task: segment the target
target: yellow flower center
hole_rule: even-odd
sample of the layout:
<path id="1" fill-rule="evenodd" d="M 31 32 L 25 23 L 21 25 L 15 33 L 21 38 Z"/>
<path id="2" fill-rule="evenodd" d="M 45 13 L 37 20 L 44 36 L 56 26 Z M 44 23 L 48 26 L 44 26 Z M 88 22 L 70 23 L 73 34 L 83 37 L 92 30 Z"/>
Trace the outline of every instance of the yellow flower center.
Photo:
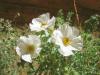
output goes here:
<path id="1" fill-rule="evenodd" d="M 69 38 L 65 37 L 62 39 L 64 45 L 66 46 L 70 44 L 71 44 L 71 40 Z"/>
<path id="2" fill-rule="evenodd" d="M 47 24 L 47 22 L 42 22 L 42 26 L 46 26 Z"/>
<path id="3" fill-rule="evenodd" d="M 27 48 L 26 46 L 27 53 L 33 53 L 35 50 L 35 46 L 33 45 L 27 45 Z"/>

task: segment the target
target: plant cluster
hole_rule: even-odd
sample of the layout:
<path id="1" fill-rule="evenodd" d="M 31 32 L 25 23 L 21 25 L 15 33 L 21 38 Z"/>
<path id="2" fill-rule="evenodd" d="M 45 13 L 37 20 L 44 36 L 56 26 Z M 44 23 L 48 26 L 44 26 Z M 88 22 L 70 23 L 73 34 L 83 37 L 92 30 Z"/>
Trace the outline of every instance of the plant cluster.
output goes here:
<path id="1" fill-rule="evenodd" d="M 100 53 L 100 39 L 98 38 L 93 38 L 92 34 L 90 32 L 94 31 L 92 27 L 89 30 L 89 26 L 86 25 L 92 25 L 88 22 L 94 21 L 92 22 L 95 23 L 95 28 L 97 24 L 98 26 L 97 20 L 98 22 L 99 18 L 96 20 L 95 21 L 91 19 L 87 20 L 84 24 L 86 24 L 83 31 L 79 32 L 81 31 L 74 25 L 73 26 L 73 22 L 71 19 L 73 13 L 68 13 L 67 17 L 63 17 L 65 16 L 60 12 L 59 16 L 55 17 L 54 16 L 50 18 L 50 14 L 48 13 L 43 14 L 36 18 L 32 19 L 32 23 L 29 24 L 29 28 L 25 28 L 24 31 L 19 29 L 12 26 L 11 21 L 2 19 L 0 19 L 0 44 L 0 75 L 45 75 L 100 75 L 100 70 L 99 72 L 100 66 L 100 57 L 99 59 Z"/>

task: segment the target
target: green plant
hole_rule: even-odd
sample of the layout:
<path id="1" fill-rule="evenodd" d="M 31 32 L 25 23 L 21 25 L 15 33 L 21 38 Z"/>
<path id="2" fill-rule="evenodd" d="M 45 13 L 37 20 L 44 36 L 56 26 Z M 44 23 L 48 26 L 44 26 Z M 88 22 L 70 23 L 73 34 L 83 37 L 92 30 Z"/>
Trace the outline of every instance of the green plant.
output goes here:
<path id="1" fill-rule="evenodd" d="M 95 20 L 96 22 L 94 22 L 94 20 L 90 19 L 84 23 L 86 27 L 84 28 L 84 32 L 81 32 L 81 34 L 83 38 L 84 42 L 83 46 L 84 46 L 82 51 L 80 52 L 75 52 L 75 55 L 67 57 L 63 57 L 63 56 L 59 54 L 58 50 L 59 46 L 53 47 L 54 46 L 53 43 L 46 42 L 50 35 L 48 36 L 44 35 L 41 39 L 42 40 L 43 48 L 41 53 L 39 57 L 35 59 L 34 63 L 26 63 L 18 57 L 18 56 L 15 51 L 16 41 L 21 35 L 34 34 L 41 35 L 45 33 L 46 32 L 36 33 L 30 33 L 28 29 L 27 31 L 27 28 L 24 28 L 24 31 L 18 28 L 11 24 L 12 22 L 8 20 L 0 19 L 0 54 L 0 75 L 16 75 L 23 74 L 32 75 L 44 73 L 46 75 L 50 75 L 48 74 L 55 75 L 100 75 L 100 42 L 100 38 L 93 38 L 92 34 L 87 32 L 89 31 L 90 32 L 94 31 L 95 27 L 97 28 L 96 24 L 98 24 L 98 23 L 98 19 L 96 17 Z M 56 24 L 58 24 L 58 26 L 56 26 L 57 28 L 60 24 L 61 25 L 66 21 L 70 23 L 72 23 L 71 18 L 71 16 L 67 16 L 67 20 L 63 15 L 64 14 L 60 14 L 57 18 Z M 94 24 L 94 25 L 91 29 L 89 25 L 89 24 L 91 25 L 91 23 Z M 91 18 L 93 18 L 92 16 Z M 88 23 L 89 21 L 90 23 Z M 52 46 L 52 50 L 51 48 Z"/>

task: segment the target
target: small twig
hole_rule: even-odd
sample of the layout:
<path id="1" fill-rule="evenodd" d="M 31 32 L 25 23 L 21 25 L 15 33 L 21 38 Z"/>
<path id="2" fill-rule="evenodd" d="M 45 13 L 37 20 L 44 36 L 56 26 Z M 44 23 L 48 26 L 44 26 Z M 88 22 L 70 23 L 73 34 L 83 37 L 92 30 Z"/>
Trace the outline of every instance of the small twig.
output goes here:
<path id="1" fill-rule="evenodd" d="M 80 27 L 80 21 L 78 13 L 76 4 L 76 0 L 73 0 L 74 4 L 75 14 L 76 12 L 75 16 L 76 15 L 77 22 Z"/>

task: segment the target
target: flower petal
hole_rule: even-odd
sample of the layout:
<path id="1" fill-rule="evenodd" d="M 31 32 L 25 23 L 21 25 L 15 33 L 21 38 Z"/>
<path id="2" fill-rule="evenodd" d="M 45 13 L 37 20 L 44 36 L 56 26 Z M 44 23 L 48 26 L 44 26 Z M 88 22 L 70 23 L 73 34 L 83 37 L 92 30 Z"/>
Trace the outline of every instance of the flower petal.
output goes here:
<path id="1" fill-rule="evenodd" d="M 37 19 L 39 18 L 36 18 L 32 19 L 32 24 L 37 26 L 41 26 L 41 24 Z"/>
<path id="2" fill-rule="evenodd" d="M 62 44 L 62 39 L 61 39 L 63 35 L 62 34 L 59 30 L 55 30 L 53 33 L 52 40 L 52 42 L 56 43 L 58 45 Z"/>
<path id="3" fill-rule="evenodd" d="M 41 27 L 39 26 L 34 25 L 30 24 L 29 24 L 31 32 L 32 31 L 37 31 L 37 32 L 41 31 Z"/>
<path id="4" fill-rule="evenodd" d="M 27 62 L 32 63 L 32 59 L 30 54 L 24 54 L 26 55 L 22 55 L 22 60 L 26 61 Z"/>
<path id="5" fill-rule="evenodd" d="M 48 22 L 48 26 L 55 25 L 55 17 L 53 16 Z"/>
<path id="6" fill-rule="evenodd" d="M 64 36 L 71 39 L 73 38 L 73 34 L 72 27 L 68 25 L 70 24 L 66 23 L 64 25 L 59 28 L 63 35 Z"/>
<path id="7" fill-rule="evenodd" d="M 70 48 L 62 46 L 61 46 L 59 50 L 58 50 L 60 53 L 61 54 L 64 56 L 68 56 L 73 55 L 72 49 L 71 51 Z"/>
<path id="8" fill-rule="evenodd" d="M 67 24 L 66 33 L 66 37 L 67 37 L 71 39 L 73 38 L 73 34 L 72 27 L 68 25 Z"/>
<path id="9" fill-rule="evenodd" d="M 28 41 L 26 37 L 25 36 L 21 36 L 19 40 L 18 39 L 18 43 L 21 42 L 27 43 Z"/>
<path id="10" fill-rule="evenodd" d="M 26 39 L 22 40 L 20 38 L 17 42 L 17 47 L 20 49 L 21 55 L 27 53 L 24 51 L 28 51 L 26 49 L 27 45 L 28 44 L 24 42 L 25 40 Z"/>
<path id="11" fill-rule="evenodd" d="M 83 48 L 83 44 L 82 43 L 78 43 L 76 44 L 75 44 L 70 45 L 78 50 L 78 51 L 82 49 Z"/>
<path id="12" fill-rule="evenodd" d="M 31 31 L 38 31 L 36 32 L 41 31 L 41 23 L 39 22 L 35 19 L 34 20 L 33 18 L 32 23 L 29 24 L 29 28 L 30 26 Z"/>
<path id="13" fill-rule="evenodd" d="M 19 47 L 16 47 L 16 53 L 20 56 L 21 56 L 21 52 Z"/>
<path id="14" fill-rule="evenodd" d="M 73 50 L 78 50 L 76 48 L 71 46 L 72 45 L 67 45 L 69 46 L 65 46 L 65 48 L 72 51 Z"/>
<path id="15" fill-rule="evenodd" d="M 81 50 L 83 46 L 83 38 L 82 40 L 81 36 L 79 36 L 77 37 L 72 39 L 73 42 L 72 42 L 71 46 L 75 47 L 76 49 Z"/>
<path id="16" fill-rule="evenodd" d="M 81 36 L 77 36 L 79 37 L 76 37 L 72 39 L 73 43 L 83 43 L 83 38 L 82 40 Z"/>
<path id="17" fill-rule="evenodd" d="M 45 20 L 47 22 L 50 18 L 50 14 L 48 13 L 46 13 L 39 16 L 39 17 L 43 23 Z"/>
<path id="18" fill-rule="evenodd" d="M 36 35 L 28 35 L 29 39 L 29 43 L 30 41 L 32 45 L 33 43 L 36 47 L 40 46 L 41 42 L 40 38 Z"/>
<path id="19" fill-rule="evenodd" d="M 75 36 L 79 36 L 79 31 L 76 27 L 72 27 L 73 35 Z"/>

